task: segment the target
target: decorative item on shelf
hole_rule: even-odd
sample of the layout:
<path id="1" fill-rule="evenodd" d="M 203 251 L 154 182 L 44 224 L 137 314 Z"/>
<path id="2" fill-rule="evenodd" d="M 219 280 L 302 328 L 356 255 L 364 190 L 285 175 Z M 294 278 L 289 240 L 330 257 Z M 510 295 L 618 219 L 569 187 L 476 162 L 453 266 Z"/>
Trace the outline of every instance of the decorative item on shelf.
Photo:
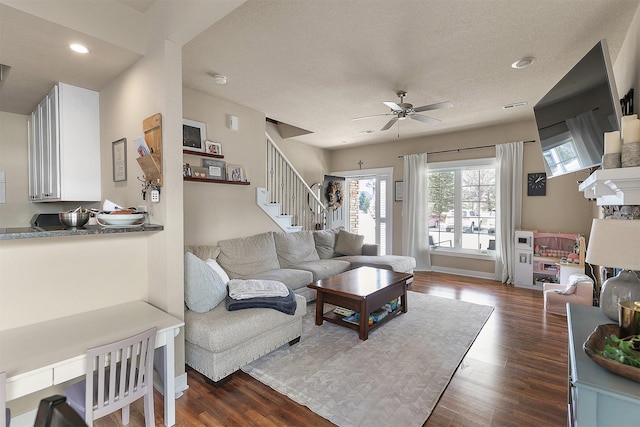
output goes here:
<path id="1" fill-rule="evenodd" d="M 183 163 L 183 177 L 190 177 L 192 176 L 192 172 L 191 167 L 189 163 Z"/>
<path id="2" fill-rule="evenodd" d="M 622 117 L 622 131 L 621 135 L 622 139 L 621 158 L 621 167 L 631 167 L 640 166 L 640 120 L 636 114 Z"/>
<path id="3" fill-rule="evenodd" d="M 243 166 L 231 164 L 227 164 L 226 167 L 227 180 L 237 182 L 242 182 L 247 181 L 246 173 Z"/>
<path id="4" fill-rule="evenodd" d="M 614 131 L 612 132 L 606 132 L 604 135 L 604 154 L 602 160 L 602 165 L 603 169 L 612 169 L 621 167 L 621 147 L 622 143 L 620 135 L 620 131 Z"/>
<path id="5" fill-rule="evenodd" d="M 205 142 L 205 153 L 216 155 L 222 155 L 222 148 L 220 143 L 207 140 Z"/>
<path id="6" fill-rule="evenodd" d="M 203 159 L 203 165 L 207 170 L 207 179 L 226 180 L 226 162 L 221 160 L 213 159 Z"/>
<path id="7" fill-rule="evenodd" d="M 638 245 L 640 233 L 640 221 L 634 220 L 606 219 L 594 219 L 592 223 L 589 245 L 587 250 L 586 259 L 588 263 L 606 267 L 612 267 L 622 269 L 618 275 L 607 280 L 602 284 L 600 296 L 600 306 L 604 314 L 611 319 L 618 322 L 619 310 L 618 302 L 623 301 L 640 301 L 640 280 L 633 270 L 640 270 L 640 258 L 638 254 Z"/>
<path id="8" fill-rule="evenodd" d="M 183 149 L 196 152 L 205 152 L 206 130 L 206 125 L 203 123 L 187 119 L 183 119 Z"/>
<path id="9" fill-rule="evenodd" d="M 192 170 L 192 177 L 195 178 L 202 179 L 206 179 L 207 177 L 207 169 L 203 167 L 193 167 Z"/>
<path id="10" fill-rule="evenodd" d="M 623 301 L 619 303 L 619 315 L 620 337 L 624 338 L 635 335 L 640 335 L 640 301 Z"/>

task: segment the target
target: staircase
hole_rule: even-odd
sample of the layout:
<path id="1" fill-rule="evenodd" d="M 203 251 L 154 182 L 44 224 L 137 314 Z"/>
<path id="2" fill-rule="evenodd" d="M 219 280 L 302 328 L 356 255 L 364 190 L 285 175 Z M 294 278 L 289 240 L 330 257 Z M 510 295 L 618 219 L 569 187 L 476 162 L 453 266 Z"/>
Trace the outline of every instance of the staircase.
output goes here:
<path id="1" fill-rule="evenodd" d="M 293 232 L 297 231 L 323 229 L 326 223 L 327 210 L 318 196 L 305 182 L 286 157 L 267 134 L 266 138 L 267 148 L 267 167 L 266 188 L 258 188 L 256 199 L 258 206 L 285 232 Z"/>

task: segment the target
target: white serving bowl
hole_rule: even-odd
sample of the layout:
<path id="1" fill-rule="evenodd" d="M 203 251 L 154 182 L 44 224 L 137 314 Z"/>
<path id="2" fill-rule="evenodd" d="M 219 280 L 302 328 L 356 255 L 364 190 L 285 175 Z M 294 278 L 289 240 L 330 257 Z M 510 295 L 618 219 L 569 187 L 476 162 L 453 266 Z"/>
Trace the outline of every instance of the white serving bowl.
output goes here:
<path id="1" fill-rule="evenodd" d="M 97 215 L 97 221 L 100 225 L 123 226 L 133 225 L 140 222 L 144 217 L 144 213 L 130 214 L 108 214 L 102 213 Z"/>

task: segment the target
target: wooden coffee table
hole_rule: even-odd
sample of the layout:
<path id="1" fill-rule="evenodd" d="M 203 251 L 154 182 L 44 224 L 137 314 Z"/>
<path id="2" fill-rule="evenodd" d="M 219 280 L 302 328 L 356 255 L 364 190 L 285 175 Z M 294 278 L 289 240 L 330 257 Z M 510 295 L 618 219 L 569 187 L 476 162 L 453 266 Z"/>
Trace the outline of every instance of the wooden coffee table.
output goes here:
<path id="1" fill-rule="evenodd" d="M 317 291 L 315 325 L 322 325 L 324 320 L 359 331 L 360 340 L 367 340 L 369 331 L 378 327 L 400 314 L 407 312 L 407 288 L 413 280 L 413 274 L 395 272 L 388 270 L 369 267 L 360 267 L 316 282 L 307 286 Z M 398 297 L 400 298 L 399 308 L 376 323 L 369 325 L 369 314 Z M 331 312 L 324 313 L 324 304 L 331 304 L 360 313 L 359 324 L 353 324 L 342 320 L 344 316 Z"/>

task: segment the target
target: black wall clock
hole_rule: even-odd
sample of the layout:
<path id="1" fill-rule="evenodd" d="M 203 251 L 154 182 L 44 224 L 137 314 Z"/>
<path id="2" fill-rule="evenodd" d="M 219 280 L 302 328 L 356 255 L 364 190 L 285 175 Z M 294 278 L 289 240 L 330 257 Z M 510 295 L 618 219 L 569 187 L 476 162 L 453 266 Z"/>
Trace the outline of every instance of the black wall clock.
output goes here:
<path id="1" fill-rule="evenodd" d="M 546 173 L 542 172 L 543 173 L 529 173 L 527 183 L 527 196 L 542 196 L 546 195 L 546 186 L 547 180 Z"/>

